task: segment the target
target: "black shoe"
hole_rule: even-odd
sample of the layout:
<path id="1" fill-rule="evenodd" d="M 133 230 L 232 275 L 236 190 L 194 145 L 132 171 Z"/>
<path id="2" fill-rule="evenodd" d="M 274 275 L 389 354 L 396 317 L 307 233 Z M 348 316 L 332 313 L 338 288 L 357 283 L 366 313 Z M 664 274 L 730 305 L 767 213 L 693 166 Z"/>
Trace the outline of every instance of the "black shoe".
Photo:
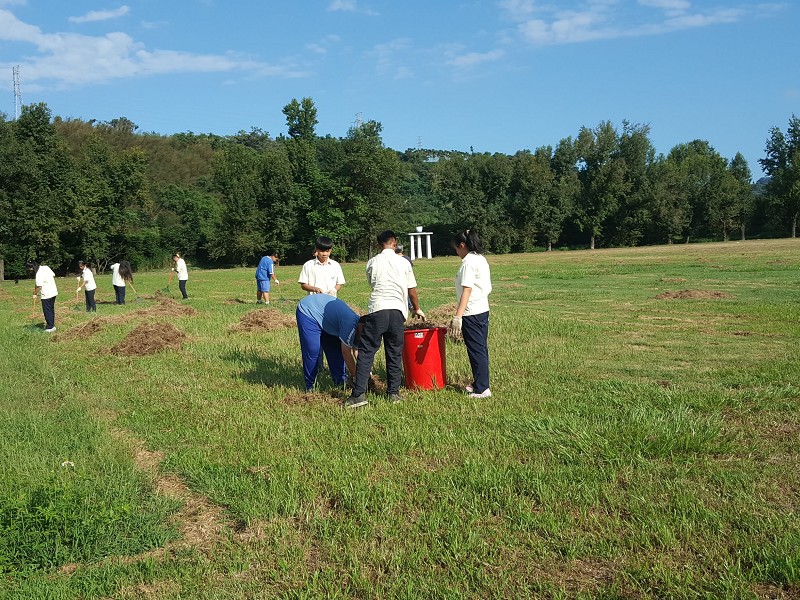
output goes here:
<path id="1" fill-rule="evenodd" d="M 365 394 L 362 394 L 358 396 L 351 396 L 347 398 L 344 402 L 344 408 L 356 408 L 367 405 L 368 401 Z"/>
<path id="2" fill-rule="evenodd" d="M 400 395 L 397 393 L 393 393 L 395 394 L 390 394 L 388 397 L 389 401 L 394 404 L 400 403 L 402 399 Z"/>

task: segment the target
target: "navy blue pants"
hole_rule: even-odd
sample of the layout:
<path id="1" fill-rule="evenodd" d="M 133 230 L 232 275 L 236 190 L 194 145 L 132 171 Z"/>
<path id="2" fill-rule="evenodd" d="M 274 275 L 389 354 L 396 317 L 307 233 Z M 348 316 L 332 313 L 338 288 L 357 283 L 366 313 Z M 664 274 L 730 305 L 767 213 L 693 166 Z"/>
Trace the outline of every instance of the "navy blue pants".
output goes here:
<path id="1" fill-rule="evenodd" d="M 475 393 L 481 393 L 489 388 L 489 364 L 488 341 L 489 311 L 475 315 L 462 317 L 462 334 L 464 339 L 473 376 L 473 381 L 472 385 Z"/>
<path id="2" fill-rule="evenodd" d="M 365 315 L 360 341 L 355 380 L 352 395 L 357 396 L 366 393 L 369 379 L 376 353 L 383 341 L 386 361 L 387 379 L 387 395 L 399 393 L 402 377 L 402 355 L 404 340 L 404 328 L 405 318 L 400 310 L 382 310 Z"/>
<path id="3" fill-rule="evenodd" d="M 343 385 L 347 380 L 347 370 L 342 352 L 340 339 L 323 331 L 319 323 L 298 310 L 296 313 L 303 365 L 303 373 L 305 381 L 306 390 L 312 389 L 323 363 L 323 353 L 328 365 L 334 385 Z"/>
<path id="4" fill-rule="evenodd" d="M 178 281 L 180 292 L 181 290 L 182 298 L 187 300 L 188 296 L 186 289 L 186 281 L 188 280 L 180 280 Z"/>
<path id="5" fill-rule="evenodd" d="M 114 285 L 114 287 L 116 302 L 119 305 L 125 305 L 126 286 L 120 286 Z"/>
<path id="6" fill-rule="evenodd" d="M 96 290 L 85 290 L 85 303 L 87 312 L 96 312 L 96 307 L 95 294 Z"/>
<path id="7" fill-rule="evenodd" d="M 55 306 L 56 296 L 46 299 L 42 299 L 41 303 L 47 329 L 51 329 L 55 327 Z"/>

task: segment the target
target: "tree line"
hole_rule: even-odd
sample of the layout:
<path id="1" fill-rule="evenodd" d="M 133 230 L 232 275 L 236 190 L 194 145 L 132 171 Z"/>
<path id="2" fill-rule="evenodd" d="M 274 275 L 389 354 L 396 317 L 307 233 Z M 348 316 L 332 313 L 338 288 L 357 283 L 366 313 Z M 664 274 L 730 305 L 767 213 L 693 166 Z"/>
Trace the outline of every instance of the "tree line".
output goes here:
<path id="1" fill-rule="evenodd" d="M 175 251 L 204 266 L 251 265 L 271 249 L 290 262 L 306 260 L 316 235 L 332 237 L 339 260 L 357 260 L 369 256 L 376 233 L 387 228 L 406 233 L 419 224 L 434 232 L 434 252 L 445 253 L 452 234 L 469 226 L 480 232 L 489 253 L 505 253 L 569 247 L 623 246 L 751 237 L 795 236 L 800 215 L 800 120 L 793 115 L 785 133 L 775 126 L 768 133 L 762 167 L 768 177 L 755 184 L 745 158 L 739 152 L 729 161 L 702 139 L 679 144 L 665 155 L 655 152 L 647 125 L 624 122 L 619 129 L 607 120 L 550 145 L 509 155 L 424 149 L 392 150 L 383 145 L 381 123 L 371 120 L 351 128 L 343 138 L 317 135 L 317 110 L 311 98 L 290 101 L 283 109 L 288 132 L 274 137 L 258 128 L 228 136 L 187 132 L 168 136 L 139 132 L 136 125 L 124 117 L 107 122 L 54 118 L 45 103 L 24 106 L 20 118 L 12 121 L 0 114 L 0 254 L 7 278 L 23 277 L 25 261 L 35 259 L 64 273 L 82 258 L 102 270 L 111 262 L 127 258 L 137 269 L 163 266 Z"/>

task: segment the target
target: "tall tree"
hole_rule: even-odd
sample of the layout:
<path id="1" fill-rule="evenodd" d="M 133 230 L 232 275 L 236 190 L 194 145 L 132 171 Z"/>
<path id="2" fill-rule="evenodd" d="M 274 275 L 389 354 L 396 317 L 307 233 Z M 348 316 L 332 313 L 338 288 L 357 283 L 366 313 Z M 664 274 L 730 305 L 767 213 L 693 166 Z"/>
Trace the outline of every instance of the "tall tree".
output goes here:
<path id="1" fill-rule="evenodd" d="M 731 161 L 728 167 L 728 172 L 733 182 L 733 189 L 735 212 L 734 225 L 738 226 L 740 230 L 741 240 L 746 240 L 746 228 L 752 216 L 755 206 L 755 200 L 752 188 L 752 178 L 749 166 L 745 158 L 741 153 L 737 152 L 735 156 Z"/>
<path id="2" fill-rule="evenodd" d="M 770 135 L 766 143 L 766 157 L 758 160 L 763 170 L 770 178 L 767 188 L 767 192 L 775 205 L 790 225 L 792 238 L 797 237 L 797 227 L 800 216 L 800 118 L 792 114 L 785 136 L 777 126 L 770 129 Z"/>
<path id="3" fill-rule="evenodd" d="M 727 201 L 723 195 L 721 186 L 726 179 L 727 162 L 706 140 L 695 140 L 686 144 L 679 144 L 672 149 L 667 158 L 675 169 L 672 174 L 676 177 L 673 182 L 681 194 L 684 194 L 691 210 L 689 223 L 684 233 L 686 243 L 693 236 L 701 236 L 711 232 L 709 218 L 714 206 Z"/>
<path id="4" fill-rule="evenodd" d="M 576 208 L 576 221 L 581 230 L 590 234 L 590 249 L 595 249 L 596 237 L 602 233 L 605 220 L 616 210 L 622 197 L 630 189 L 630 183 L 625 180 L 625 164 L 620 155 L 618 134 L 609 120 L 601 123 L 593 130 L 585 127 L 581 128 L 576 141 L 577 156 L 579 163 L 579 180 L 581 184 L 581 191 Z"/>

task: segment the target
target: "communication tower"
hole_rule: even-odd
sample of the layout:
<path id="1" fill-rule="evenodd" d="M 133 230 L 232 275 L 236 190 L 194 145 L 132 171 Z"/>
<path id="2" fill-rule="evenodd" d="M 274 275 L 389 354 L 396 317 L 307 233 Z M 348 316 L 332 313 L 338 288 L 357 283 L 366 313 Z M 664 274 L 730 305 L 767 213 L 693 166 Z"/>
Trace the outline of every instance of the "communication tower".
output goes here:
<path id="1" fill-rule="evenodd" d="M 21 94 L 19 72 L 19 65 L 12 67 L 13 85 L 15 109 L 15 120 L 19 119 L 21 115 L 22 103 L 22 99 Z"/>

